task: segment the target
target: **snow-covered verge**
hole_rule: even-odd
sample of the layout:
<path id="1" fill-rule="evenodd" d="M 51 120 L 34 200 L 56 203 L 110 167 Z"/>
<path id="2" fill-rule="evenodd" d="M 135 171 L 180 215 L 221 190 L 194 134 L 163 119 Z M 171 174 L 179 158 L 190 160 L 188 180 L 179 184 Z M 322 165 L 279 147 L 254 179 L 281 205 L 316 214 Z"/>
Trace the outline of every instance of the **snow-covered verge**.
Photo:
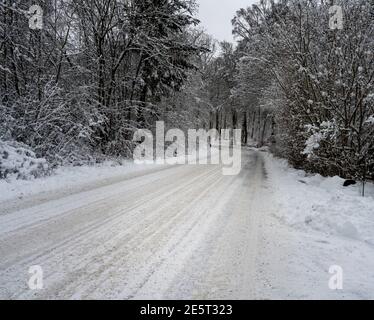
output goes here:
<path id="1" fill-rule="evenodd" d="M 343 186 L 345 180 L 338 177 L 326 178 L 319 175 L 308 175 L 303 171 L 290 168 L 285 160 L 274 159 L 272 155 L 268 154 L 265 158 L 266 166 L 269 172 L 269 179 L 277 195 L 277 202 L 279 206 L 276 215 L 287 224 L 299 229 L 307 230 L 312 229 L 328 234 L 364 241 L 374 246 L 374 187 L 371 183 L 366 186 L 367 197 L 360 196 L 362 185 L 358 184 L 354 186 L 346 187 Z"/>
<path id="2" fill-rule="evenodd" d="M 89 185 L 99 181 L 108 180 L 115 178 L 122 178 L 124 174 L 129 174 L 145 170 L 156 166 L 144 165 L 136 165 L 131 161 L 124 161 L 118 162 L 112 161 L 108 161 L 103 163 L 92 166 L 84 166 L 78 167 L 70 166 L 66 166 L 58 168 L 49 176 L 41 177 L 37 179 L 23 180 L 0 180 L 0 203 L 4 201 L 16 198 L 22 198 L 42 193 L 51 193 L 59 191 L 63 188 L 64 189 L 82 188 L 86 185 Z"/>
<path id="3" fill-rule="evenodd" d="M 267 185 L 268 191 L 272 198 L 271 204 L 267 205 L 271 214 L 269 220 L 263 222 L 268 225 L 269 234 L 264 234 L 264 242 L 269 251 L 264 251 L 264 265 L 268 266 L 261 279 L 264 285 L 262 298 L 319 299 L 374 299 L 374 187 L 371 183 L 367 188 L 367 198 L 360 197 L 361 185 L 343 187 L 344 180 L 338 177 L 326 178 L 319 175 L 308 175 L 303 171 L 290 168 L 285 160 L 275 158 L 269 153 L 263 153 L 267 178 Z M 333 274 L 328 274 L 331 266 L 340 266 L 343 271 L 343 290 L 334 291 L 329 288 L 328 284 Z"/>
<path id="4" fill-rule="evenodd" d="M 46 160 L 42 158 L 37 158 L 34 152 L 27 146 L 21 143 L 13 141 L 4 141 L 0 139 L 0 179 L 14 180 L 15 179 L 27 179 L 36 178 L 45 175 L 48 171 L 48 165 Z"/>

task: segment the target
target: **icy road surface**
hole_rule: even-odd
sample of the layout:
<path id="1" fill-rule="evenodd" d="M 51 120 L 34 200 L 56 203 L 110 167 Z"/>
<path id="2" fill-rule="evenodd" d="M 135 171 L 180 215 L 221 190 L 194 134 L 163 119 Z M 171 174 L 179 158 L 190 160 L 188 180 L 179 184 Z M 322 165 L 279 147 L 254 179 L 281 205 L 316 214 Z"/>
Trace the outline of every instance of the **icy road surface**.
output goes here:
<path id="1" fill-rule="evenodd" d="M 261 230 L 260 224 L 264 211 L 263 191 L 266 178 L 261 152 L 243 151 L 243 168 L 239 176 L 223 176 L 220 165 L 174 166 L 141 172 L 110 183 L 93 185 L 83 191 L 44 199 L 29 199 L 26 204 L 0 210 L 0 298 L 11 299 L 222 299 L 247 299 L 256 298 L 255 281 L 261 251 L 259 237 Z M 33 291 L 28 288 L 29 266 L 40 265 L 44 272 L 44 290 Z"/>

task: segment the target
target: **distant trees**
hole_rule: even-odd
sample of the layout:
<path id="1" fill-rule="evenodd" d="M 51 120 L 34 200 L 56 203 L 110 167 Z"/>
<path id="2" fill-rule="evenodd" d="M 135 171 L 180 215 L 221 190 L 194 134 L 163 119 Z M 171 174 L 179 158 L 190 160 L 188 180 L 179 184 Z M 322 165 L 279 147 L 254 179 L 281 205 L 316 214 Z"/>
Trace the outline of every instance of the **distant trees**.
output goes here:
<path id="1" fill-rule="evenodd" d="M 192 63 L 194 64 L 195 68 L 188 71 L 186 80 L 182 86 L 181 90 L 175 91 L 167 97 L 164 97 L 159 104 L 163 112 L 159 116 L 160 119 L 164 120 L 169 128 L 178 128 L 187 132 L 188 129 L 207 129 L 212 127 L 211 116 L 215 108 L 210 100 L 209 91 L 210 66 L 215 61 L 216 47 L 216 41 L 210 36 L 200 29 L 196 29 L 189 33 L 190 40 L 198 46 L 204 48 L 204 51 L 193 59 Z"/>
<path id="2" fill-rule="evenodd" d="M 372 119 L 374 113 L 373 94 L 374 69 L 373 60 L 374 38 L 373 3 L 365 0 L 342 0 L 337 3 L 343 7 L 344 21 L 343 30 L 329 29 L 329 2 L 285 0 L 279 1 L 262 0 L 260 4 L 239 11 L 233 21 L 235 34 L 241 38 L 244 54 L 239 64 L 238 79 L 238 95 L 250 103 L 270 105 L 274 110 L 281 155 L 285 156 L 296 166 L 319 172 L 325 175 L 339 175 L 343 177 L 365 179 L 374 176 L 374 127 Z"/>
<path id="3" fill-rule="evenodd" d="M 231 98 L 231 90 L 234 85 L 234 77 L 236 65 L 236 60 L 234 48 L 231 43 L 223 42 L 220 45 L 220 53 L 209 66 L 208 73 L 208 77 L 206 78 L 209 100 L 213 106 L 212 121 L 215 129 L 220 130 L 228 128 L 230 123 L 235 128 L 237 125 L 236 111 L 233 107 L 233 104 Z"/>

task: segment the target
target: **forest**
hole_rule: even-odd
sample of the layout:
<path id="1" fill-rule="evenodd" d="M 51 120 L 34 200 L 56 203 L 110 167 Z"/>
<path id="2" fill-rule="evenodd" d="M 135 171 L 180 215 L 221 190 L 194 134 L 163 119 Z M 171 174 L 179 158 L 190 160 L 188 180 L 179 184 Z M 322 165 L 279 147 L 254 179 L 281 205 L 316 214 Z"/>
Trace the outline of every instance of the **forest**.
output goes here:
<path id="1" fill-rule="evenodd" d="M 233 32 L 237 40 L 237 45 L 227 42 L 218 42 L 204 31 L 196 17 L 197 5 L 194 0 L 41 0 L 36 2 L 42 9 L 42 22 L 35 9 L 29 10 L 35 1 L 1 0 L 0 6 L 0 180 L 15 176 L 19 179 L 49 175 L 57 166 L 93 164 L 108 159 L 130 158 L 136 145 L 132 138 L 137 129 L 155 130 L 156 121 L 163 120 L 169 128 L 190 129 L 242 129 L 242 144 L 258 147 L 268 146 L 275 155 L 285 158 L 295 167 L 326 176 L 337 175 L 345 179 L 374 180 L 374 18 L 374 0 L 342 0 L 337 2 L 343 9 L 343 28 L 331 28 L 331 2 L 316 0 L 260 0 L 257 5 L 239 9 L 232 21 Z"/>

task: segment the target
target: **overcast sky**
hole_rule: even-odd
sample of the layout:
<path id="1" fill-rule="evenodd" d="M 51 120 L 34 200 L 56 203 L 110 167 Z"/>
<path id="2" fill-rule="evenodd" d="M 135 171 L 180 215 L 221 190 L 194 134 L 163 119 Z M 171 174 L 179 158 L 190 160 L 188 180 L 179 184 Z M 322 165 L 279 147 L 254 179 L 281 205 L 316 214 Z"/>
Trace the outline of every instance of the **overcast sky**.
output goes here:
<path id="1" fill-rule="evenodd" d="M 206 29 L 209 34 L 213 35 L 216 39 L 221 41 L 225 40 L 227 41 L 234 42 L 234 39 L 232 35 L 232 28 L 231 21 L 235 14 L 238 9 L 250 6 L 252 4 L 258 2 L 258 0 L 197 0 L 199 7 L 199 18 L 201 21 L 201 25 Z"/>

